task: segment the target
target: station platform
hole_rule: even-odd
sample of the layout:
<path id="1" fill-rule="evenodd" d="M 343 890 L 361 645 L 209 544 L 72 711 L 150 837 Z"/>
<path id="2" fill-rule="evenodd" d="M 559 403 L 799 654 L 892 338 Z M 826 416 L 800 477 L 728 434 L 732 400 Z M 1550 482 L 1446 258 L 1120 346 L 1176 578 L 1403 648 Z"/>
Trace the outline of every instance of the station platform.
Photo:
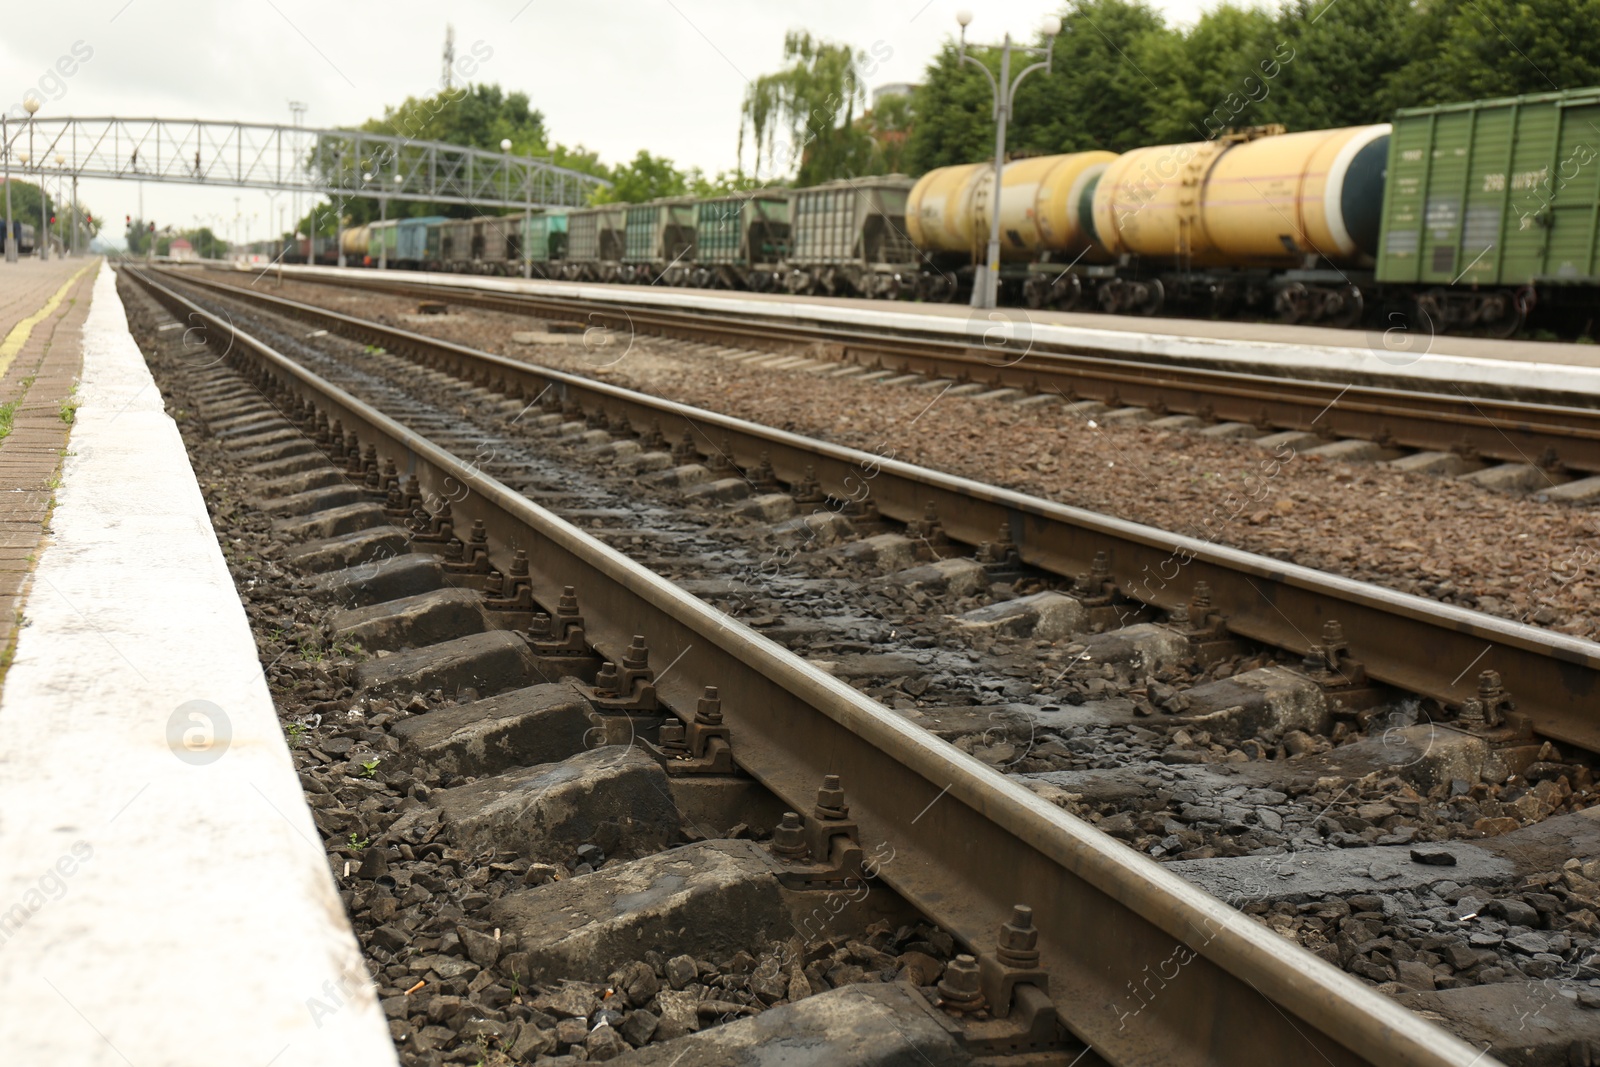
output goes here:
<path id="1" fill-rule="evenodd" d="M 1467 386 L 1495 395 L 1519 395 L 1534 385 L 1547 394 L 1600 398 L 1600 345 L 1448 336 L 1397 324 L 1381 331 L 1276 324 L 1033 310 L 1015 306 L 983 311 L 961 305 L 618 285 L 598 285 L 448 273 L 393 271 L 389 275 L 414 283 L 674 308 L 929 335 L 980 344 L 994 332 L 1039 346 L 1232 370 L 1308 373 L 1330 381 L 1436 390 Z M 282 265 L 284 277 L 374 276 L 372 269 Z"/>
<path id="2" fill-rule="evenodd" d="M 397 1059 L 274 710 L 251 634 L 181 439 L 127 325 L 112 269 L 96 259 L 0 264 L 0 329 L 10 361 L 1 380 L 8 403 L 27 381 L 14 433 L 0 443 L 8 536 L 35 536 L 22 571 L 28 581 L 14 648 L 0 688 L 0 1004 L 0 1060 L 23 1065 L 394 1065 Z M 12 509 L 12 498 L 32 507 L 43 496 L 43 514 Z M 30 487 L 48 461 L 44 490 Z M 71 422 L 50 405 L 73 404 Z"/>

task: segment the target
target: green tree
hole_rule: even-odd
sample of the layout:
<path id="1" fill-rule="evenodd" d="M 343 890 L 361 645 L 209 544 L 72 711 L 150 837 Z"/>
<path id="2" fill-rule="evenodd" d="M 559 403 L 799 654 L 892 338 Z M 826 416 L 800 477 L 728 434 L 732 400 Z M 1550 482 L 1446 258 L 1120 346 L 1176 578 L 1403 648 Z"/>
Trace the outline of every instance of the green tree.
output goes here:
<path id="1" fill-rule="evenodd" d="M 1579 88 L 1600 84 L 1600 0 L 1438 0 L 1425 6 L 1410 39 L 1421 46 L 1397 76 L 1389 99 L 1401 106 L 1466 100 Z"/>
<path id="2" fill-rule="evenodd" d="M 10 183 L 12 217 L 13 221 L 33 226 L 37 230 L 41 223 L 40 200 L 40 187 L 36 184 L 13 178 Z M 44 196 L 46 215 L 57 212 L 58 204 L 46 189 Z M 0 204 L 1 211 L 4 204 Z"/>
<path id="3" fill-rule="evenodd" d="M 1268 72 L 1282 68 L 1275 54 L 1276 19 L 1264 10 L 1224 4 L 1204 12 L 1190 31 L 1182 36 L 1162 34 L 1144 40 L 1145 54 L 1155 62 L 1141 65 L 1156 83 L 1149 90 L 1153 108 L 1146 128 L 1153 143 L 1165 143 L 1212 139 L 1228 128 L 1262 124 L 1270 120 L 1271 82 Z"/>
<path id="4" fill-rule="evenodd" d="M 1017 131 L 1008 139 L 1009 148 L 1016 152 L 1053 153 L 1101 149 L 1122 151 L 1156 142 L 1155 130 L 1167 119 L 1162 115 L 1164 86 L 1173 76 L 1169 67 L 1181 54 L 1181 38 L 1145 0 L 1078 0 L 1062 12 L 1063 31 L 1056 43 L 1052 74 L 1036 74 L 1023 83 L 1015 105 Z"/>
<path id="5" fill-rule="evenodd" d="M 946 44 L 934 58 L 913 98 L 913 109 L 918 118 L 908 137 L 905 165 L 908 173 L 919 175 L 935 168 L 977 161 L 993 154 L 994 130 L 992 119 L 993 95 L 988 83 L 981 71 L 959 59 L 957 45 L 952 42 Z M 979 54 L 993 70 L 998 70 L 998 60 L 986 54 Z"/>
<path id="6" fill-rule="evenodd" d="M 855 123 L 867 154 L 858 173 L 877 174 L 901 173 L 905 171 L 908 149 L 909 137 L 914 126 L 914 111 L 911 97 L 896 95 L 884 98 Z"/>
<path id="7" fill-rule="evenodd" d="M 1433 56 L 1437 49 L 1437 29 L 1430 25 L 1430 13 L 1411 0 L 1341 0 L 1330 7 L 1324 0 L 1290 0 L 1279 10 L 1275 28 L 1274 58 L 1281 61 L 1277 76 L 1265 83 L 1270 97 L 1259 106 L 1264 120 L 1282 122 L 1292 131 L 1332 128 L 1385 121 L 1396 106 L 1409 106 L 1423 101 L 1413 93 L 1397 93 L 1396 78 L 1408 62 Z"/>
<path id="8" fill-rule="evenodd" d="M 748 175 L 740 171 L 720 171 L 713 177 L 707 178 L 699 168 L 692 168 L 687 175 L 691 194 L 700 198 L 718 197 L 738 192 L 744 192 L 762 188 L 763 184 L 753 175 Z"/>
<path id="9" fill-rule="evenodd" d="M 591 196 L 591 203 L 639 203 L 663 197 L 685 195 L 689 190 L 686 176 L 675 168 L 671 160 L 651 155 L 648 151 L 640 150 L 631 163 L 617 165 L 611 172 L 612 187 L 599 187 Z"/>
<path id="10" fill-rule="evenodd" d="M 792 173 L 796 185 L 807 186 L 852 173 L 861 173 L 871 156 L 870 139 L 854 126 L 857 108 L 865 105 L 865 89 L 861 68 L 868 58 L 864 52 L 816 38 L 803 31 L 791 31 L 785 36 L 784 59 L 790 65 L 779 72 L 762 75 L 749 85 L 742 105 L 738 155 L 742 171 L 747 132 L 755 155 L 753 174 L 781 181 Z"/>

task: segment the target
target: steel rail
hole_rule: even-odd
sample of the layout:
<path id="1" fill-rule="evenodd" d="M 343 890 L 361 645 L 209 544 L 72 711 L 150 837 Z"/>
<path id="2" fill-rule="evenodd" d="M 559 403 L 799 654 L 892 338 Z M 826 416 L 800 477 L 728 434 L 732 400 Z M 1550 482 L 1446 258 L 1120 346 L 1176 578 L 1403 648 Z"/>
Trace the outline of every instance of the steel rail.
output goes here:
<path id="1" fill-rule="evenodd" d="M 662 579 L 164 285 L 134 273 L 171 312 L 229 339 L 234 361 L 254 360 L 257 372 L 312 403 L 431 492 L 451 495 L 456 521 L 484 521 L 497 567 L 505 568 L 515 547 L 528 552 L 536 600 L 553 606 L 563 584 L 576 586 L 597 651 L 618 659 L 633 634 L 644 634 L 658 661 L 675 664 L 655 680 L 662 699 L 670 707 L 692 707 L 705 684 L 719 685 L 737 764 L 799 811 L 825 773 L 842 774 L 865 849 L 891 848 L 877 875 L 904 898 L 979 954 L 987 954 L 1015 902 L 1032 904 L 1052 1001 L 1069 1029 L 1108 1062 L 1125 1065 L 1223 1065 L 1310 1062 L 1428 1067 L 1486 1065 L 1483 1054 L 1162 868 Z M 1150 969 L 1172 968 L 1149 989 Z"/>
<path id="2" fill-rule="evenodd" d="M 607 304 L 556 296 L 449 289 L 364 275 L 335 279 L 312 275 L 303 280 L 419 296 L 503 312 L 565 316 L 596 325 L 691 339 L 719 338 L 733 345 L 770 346 L 776 343 L 827 349 L 837 358 L 868 366 L 1036 392 L 1056 391 L 1068 400 L 1090 400 L 1253 425 L 1264 430 L 1312 432 L 1328 439 L 1359 438 L 1396 448 L 1460 453 L 1466 457 L 1600 473 L 1600 410 L 1583 407 L 1263 374 L 1032 346 L 1019 353 L 1014 346 L 956 342 L 940 337 L 900 337 L 835 326 L 736 318 L 704 312 Z"/>
<path id="3" fill-rule="evenodd" d="M 185 276 L 183 280 L 268 307 L 472 380 L 498 385 L 526 399 L 548 395 L 627 417 L 632 427 L 658 426 L 672 440 L 689 430 L 703 455 L 723 454 L 740 466 L 753 466 L 765 454 L 779 477 L 792 485 L 810 469 L 821 486 L 839 499 L 872 500 L 882 515 L 905 523 L 920 518 L 932 502 L 949 537 L 977 546 L 1005 527 L 1024 561 L 1050 573 L 1071 577 L 1086 573 L 1102 552 L 1123 596 L 1167 612 L 1188 602 L 1199 581 L 1210 584 L 1213 607 L 1234 635 L 1303 654 L 1319 643 L 1325 622 L 1341 623 L 1352 655 L 1374 680 L 1455 706 L 1475 697 L 1480 672 L 1496 670 L 1531 726 L 1546 737 L 1600 752 L 1600 644 L 1107 516 L 897 461 L 887 438 L 876 454 L 847 448 L 294 301 Z"/>

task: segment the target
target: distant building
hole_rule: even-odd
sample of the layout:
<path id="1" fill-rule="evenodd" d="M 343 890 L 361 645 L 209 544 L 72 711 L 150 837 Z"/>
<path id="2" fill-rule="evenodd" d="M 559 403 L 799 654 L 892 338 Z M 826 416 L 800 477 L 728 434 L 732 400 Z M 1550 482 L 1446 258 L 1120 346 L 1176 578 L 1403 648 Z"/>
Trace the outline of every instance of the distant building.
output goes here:
<path id="1" fill-rule="evenodd" d="M 872 93 L 872 107 L 877 107 L 884 99 L 901 96 L 911 96 L 920 85 L 912 83 L 888 83 L 874 89 Z"/>
<path id="2" fill-rule="evenodd" d="M 187 260 L 194 260 L 199 258 L 191 243 L 180 237 L 172 240 L 169 246 L 169 256 L 174 259 Z"/>

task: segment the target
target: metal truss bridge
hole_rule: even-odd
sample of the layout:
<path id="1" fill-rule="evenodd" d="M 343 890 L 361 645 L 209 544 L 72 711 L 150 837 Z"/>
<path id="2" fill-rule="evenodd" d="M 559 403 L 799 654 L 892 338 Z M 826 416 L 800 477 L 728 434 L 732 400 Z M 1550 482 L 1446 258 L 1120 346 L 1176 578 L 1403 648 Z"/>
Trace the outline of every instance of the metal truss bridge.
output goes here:
<path id="1" fill-rule="evenodd" d="M 307 193 L 317 197 L 420 201 L 509 209 L 583 206 L 592 190 L 610 185 L 610 181 L 556 165 L 548 160 L 403 137 L 348 130 L 194 120 L 101 118 L 6 119 L 5 144 L 12 170 L 64 177 L 125 179 Z"/>

